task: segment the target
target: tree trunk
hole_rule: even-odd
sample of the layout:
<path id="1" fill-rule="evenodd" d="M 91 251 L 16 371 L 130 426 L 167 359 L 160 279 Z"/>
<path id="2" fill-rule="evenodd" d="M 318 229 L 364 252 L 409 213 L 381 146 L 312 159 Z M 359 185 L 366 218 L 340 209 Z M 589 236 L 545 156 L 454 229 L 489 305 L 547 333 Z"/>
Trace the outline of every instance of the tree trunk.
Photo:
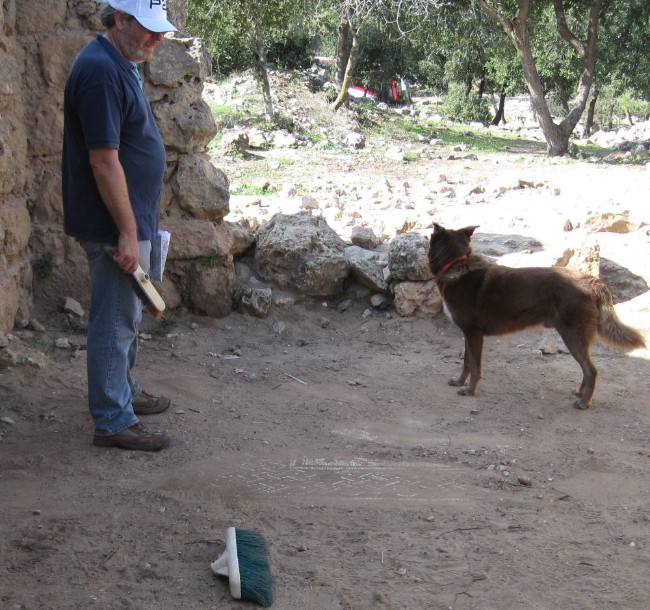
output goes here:
<path id="1" fill-rule="evenodd" d="M 566 115 L 570 112 L 569 101 L 570 96 L 561 80 L 559 78 L 554 80 L 555 88 L 557 93 L 559 102 L 561 107 Z"/>
<path id="2" fill-rule="evenodd" d="M 270 86 L 268 75 L 268 71 L 263 31 L 257 14 L 254 18 L 255 32 L 255 57 L 256 61 L 255 68 L 257 78 L 261 85 L 265 107 L 265 115 L 267 122 L 271 122 L 274 117 L 274 112 Z"/>
<path id="3" fill-rule="evenodd" d="M 589 104 L 588 109 L 587 116 L 583 133 L 583 138 L 588 138 L 591 134 L 593 128 L 594 122 L 595 109 L 598 97 L 598 90 L 596 89 L 592 98 Z"/>
<path id="4" fill-rule="evenodd" d="M 611 102 L 609 105 L 608 114 L 608 128 L 610 131 L 613 127 L 614 113 L 615 115 L 616 106 L 615 102 Z"/>
<path id="5" fill-rule="evenodd" d="M 502 122 L 506 125 L 505 112 L 505 101 L 506 97 L 505 84 L 500 94 L 498 108 L 494 118 L 491 124 L 497 126 Z"/>
<path id="6" fill-rule="evenodd" d="M 338 27 L 337 47 L 336 56 L 336 72 L 337 84 L 341 85 L 344 79 L 346 67 L 348 62 L 349 54 L 349 42 L 350 26 L 347 18 L 343 17 Z"/>
<path id="7" fill-rule="evenodd" d="M 486 86 L 486 78 L 484 74 L 480 79 L 479 84 L 477 96 L 480 101 L 482 99 L 485 92 Z"/>
<path id="8" fill-rule="evenodd" d="M 344 75 L 337 98 L 333 104 L 333 110 L 336 111 L 348 100 L 348 89 L 351 83 L 359 51 L 359 35 L 360 31 L 350 27 L 350 32 L 352 36 L 352 43 Z"/>
<path id="9" fill-rule="evenodd" d="M 568 152 L 568 143 L 571 130 L 567 131 L 567 127 L 563 122 L 559 125 L 554 122 L 544 94 L 543 86 L 535 65 L 529 42 L 527 25 L 519 23 L 518 32 L 513 31 L 513 41 L 521 60 L 525 78 L 531 98 L 531 103 L 541 129 L 547 143 L 547 153 L 551 156 L 562 156 Z"/>

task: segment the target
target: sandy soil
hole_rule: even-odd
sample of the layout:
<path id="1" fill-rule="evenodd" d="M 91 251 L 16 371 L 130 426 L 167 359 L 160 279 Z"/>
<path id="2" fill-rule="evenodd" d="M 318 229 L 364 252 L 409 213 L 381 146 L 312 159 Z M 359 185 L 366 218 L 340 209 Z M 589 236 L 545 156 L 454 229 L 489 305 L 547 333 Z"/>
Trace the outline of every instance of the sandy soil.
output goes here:
<path id="1" fill-rule="evenodd" d="M 145 424 L 167 428 L 174 439 L 169 449 L 153 454 L 92 447 L 92 425 L 86 409 L 85 351 L 56 350 L 51 344 L 62 335 L 83 346 L 84 336 L 65 327 L 58 311 L 41 311 L 46 333 L 20 335 L 24 346 L 47 354 L 47 368 L 15 367 L 0 370 L 0 606 L 9 609 L 169 609 L 254 607 L 231 599 L 226 580 L 213 577 L 209 565 L 223 549 L 227 526 L 260 529 L 269 542 L 277 609 L 646 609 L 650 599 L 650 359 L 647 350 L 625 355 L 599 345 L 593 351 L 601 375 L 591 411 L 574 410 L 571 391 L 579 382 L 579 366 L 561 348 L 542 356 L 539 345 L 558 342 L 551 331 L 537 330 L 486 340 L 484 380 L 476 398 L 460 397 L 446 381 L 461 369 L 461 333 L 445 318 L 401 318 L 391 311 L 364 316 L 366 301 L 340 312 L 336 302 L 300 302 L 261 320 L 234 314 L 220 320 L 169 313 L 165 327 L 147 320 L 138 371 L 145 388 L 172 396 L 171 411 L 147 418 Z M 416 216 L 415 230 L 425 230 L 433 219 L 452 227 L 478 223 L 477 245 L 531 242 L 540 256 L 564 249 L 568 240 L 596 240 L 601 248 L 603 277 L 611 284 L 623 319 L 650 334 L 648 226 L 627 234 L 565 232 L 567 218 L 577 228 L 593 213 L 629 211 L 634 220 L 648 222 L 649 169 L 545 161 L 537 156 L 470 160 L 431 159 L 408 164 L 350 160 L 307 153 L 286 165 L 283 180 L 342 185 L 369 189 L 383 179 L 412 191 L 406 211 Z M 371 209 L 363 219 L 378 232 L 391 230 L 396 209 Z M 354 220 L 344 202 L 332 221 L 343 234 Z M 511 188 L 498 197 L 488 184 L 511 186 L 516 178 L 531 182 L 536 188 Z M 459 195 L 451 199 L 440 189 L 441 172 Z M 250 214 L 245 202 L 234 200 L 233 218 Z M 223 159 L 222 166 L 237 180 L 237 162 Z M 483 194 L 468 194 L 477 185 L 487 186 Z"/>

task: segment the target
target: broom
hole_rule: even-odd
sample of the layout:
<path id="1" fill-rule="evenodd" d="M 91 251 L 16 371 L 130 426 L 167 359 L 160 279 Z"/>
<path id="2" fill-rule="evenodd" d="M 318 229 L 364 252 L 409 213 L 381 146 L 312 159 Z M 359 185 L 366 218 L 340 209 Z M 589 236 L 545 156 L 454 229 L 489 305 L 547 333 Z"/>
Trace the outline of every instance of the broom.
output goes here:
<path id="1" fill-rule="evenodd" d="M 267 544 L 262 534 L 257 531 L 230 527 L 226 531 L 226 550 L 210 565 L 214 574 L 228 577 L 231 594 L 234 599 L 240 599 L 254 602 L 265 608 L 271 607 L 273 600 L 273 579 L 270 569 Z"/>

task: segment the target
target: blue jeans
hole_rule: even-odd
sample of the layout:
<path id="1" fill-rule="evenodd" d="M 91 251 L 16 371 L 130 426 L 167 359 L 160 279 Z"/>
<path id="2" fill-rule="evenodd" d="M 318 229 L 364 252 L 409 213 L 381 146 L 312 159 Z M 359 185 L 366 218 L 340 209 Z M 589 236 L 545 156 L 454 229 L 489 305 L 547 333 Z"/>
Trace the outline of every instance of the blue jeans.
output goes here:
<path id="1" fill-rule="evenodd" d="M 136 361 L 138 349 L 138 328 L 142 318 L 143 302 L 140 298 L 137 285 L 133 277 L 119 269 L 105 249 L 105 244 L 83 241 L 82 245 L 88 258 L 91 282 L 91 298 L 87 337 L 87 368 L 89 411 L 94 420 L 96 435 L 109 436 L 125 430 L 139 421 L 133 411 L 132 398 L 143 390 L 131 373 Z M 140 242 L 140 264 L 146 272 L 149 268 L 151 241 Z"/>

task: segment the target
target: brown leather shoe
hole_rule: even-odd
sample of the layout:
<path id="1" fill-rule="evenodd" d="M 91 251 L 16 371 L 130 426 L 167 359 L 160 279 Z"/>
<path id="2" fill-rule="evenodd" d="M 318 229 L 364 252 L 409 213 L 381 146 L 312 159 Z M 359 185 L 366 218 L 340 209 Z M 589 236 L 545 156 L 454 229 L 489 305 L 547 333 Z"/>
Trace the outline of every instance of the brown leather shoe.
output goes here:
<path id="1" fill-rule="evenodd" d="M 117 434 L 108 436 L 101 436 L 95 435 L 93 441 L 94 445 L 102 447 L 118 447 L 131 450 L 152 451 L 157 451 L 165 447 L 169 442 L 169 438 L 165 431 L 153 431 L 147 430 L 142 424 L 138 423 Z"/>
<path id="2" fill-rule="evenodd" d="M 142 390 L 140 394 L 132 399 L 133 410 L 136 415 L 147 415 L 160 413 L 168 409 L 171 405 L 171 401 L 168 397 L 162 396 L 154 396 Z"/>

